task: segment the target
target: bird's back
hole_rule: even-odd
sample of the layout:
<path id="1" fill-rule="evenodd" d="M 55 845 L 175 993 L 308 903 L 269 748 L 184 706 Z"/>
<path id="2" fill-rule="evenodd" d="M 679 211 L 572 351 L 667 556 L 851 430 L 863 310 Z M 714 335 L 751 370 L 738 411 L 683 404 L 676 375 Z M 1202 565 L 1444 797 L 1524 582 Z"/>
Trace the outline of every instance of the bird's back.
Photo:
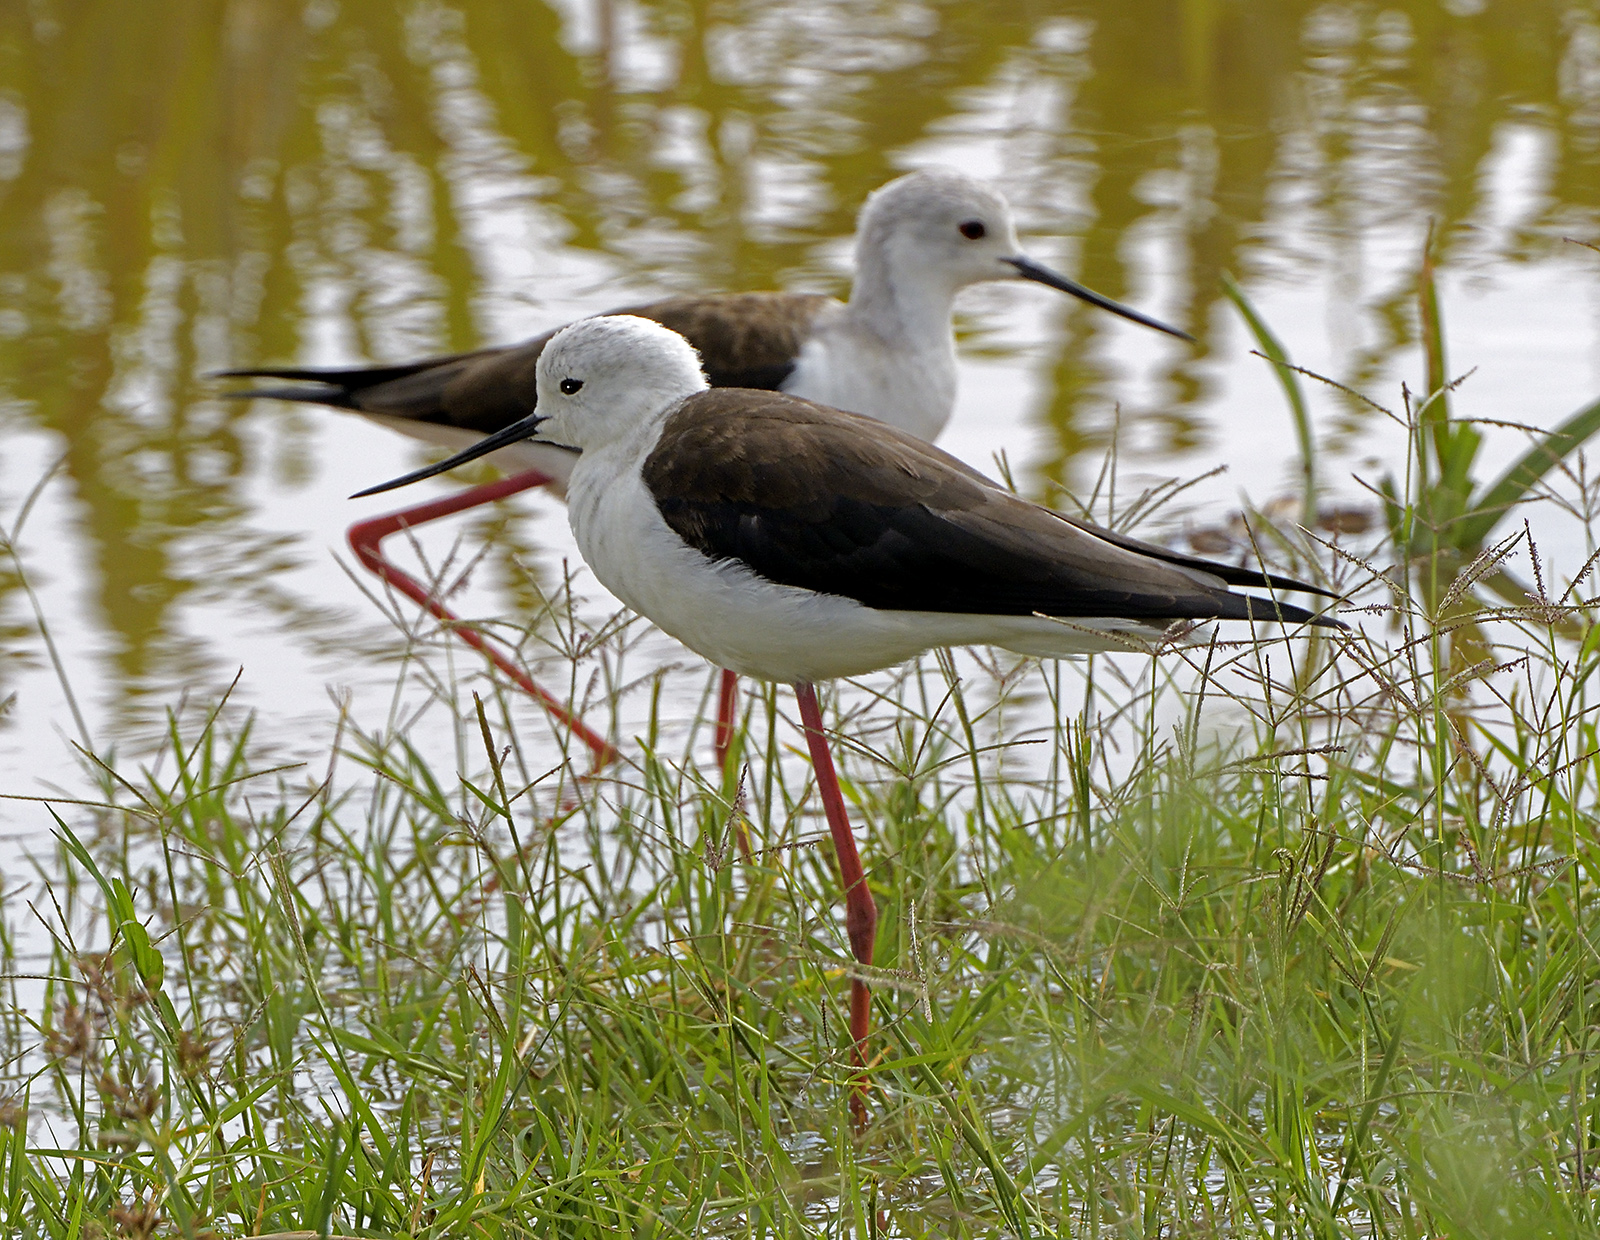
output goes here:
<path id="1" fill-rule="evenodd" d="M 273 368 L 230 371 L 226 376 L 288 380 L 296 386 L 263 388 L 233 394 L 238 398 L 267 397 L 335 406 L 379 417 L 402 431 L 405 423 L 427 424 L 483 435 L 503 429 L 532 412 L 537 403 L 536 367 L 553 330 L 520 344 L 432 358 L 405 365 L 332 369 Z M 711 385 L 777 390 L 792 373 L 816 317 L 837 303 L 824 295 L 758 292 L 668 298 L 615 312 L 654 320 L 684 336 L 698 350 Z M 418 428 L 418 438 L 437 439 Z"/>

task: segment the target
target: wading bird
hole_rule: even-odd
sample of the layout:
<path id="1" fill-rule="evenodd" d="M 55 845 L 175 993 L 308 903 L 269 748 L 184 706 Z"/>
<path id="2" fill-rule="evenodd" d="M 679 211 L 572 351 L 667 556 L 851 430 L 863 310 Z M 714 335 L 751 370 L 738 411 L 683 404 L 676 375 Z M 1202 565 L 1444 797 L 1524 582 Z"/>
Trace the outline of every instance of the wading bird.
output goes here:
<path id="1" fill-rule="evenodd" d="M 1094 292 L 1025 256 L 1011 209 L 999 192 L 960 173 L 927 169 L 894 179 L 868 197 L 857 223 L 854 281 L 848 303 L 812 293 L 750 293 L 679 296 L 617 312 L 660 322 L 683 336 L 699 351 L 710 385 L 779 391 L 865 415 L 931 442 L 954 411 L 957 371 L 951 317 L 954 296 L 963 288 L 986 281 L 1031 281 L 1060 290 L 1128 319 L 1188 341 L 1188 335 Z M 289 380 L 295 385 L 232 393 L 236 398 L 264 397 L 337 406 L 419 439 L 458 450 L 530 415 L 537 400 L 535 368 L 554 331 L 521 344 L 397 365 L 348 369 L 269 368 L 228 371 L 217 377 Z M 457 619 L 434 594 L 385 559 L 380 544 L 387 535 L 541 484 L 565 490 L 576 454 L 546 443 L 518 440 L 499 449 L 494 460 L 513 476 L 442 499 L 352 525 L 347 536 L 360 563 L 450 625 Z M 471 629 L 458 628 L 460 635 L 570 725 L 603 761 L 610 748 Z M 720 766 L 725 761 L 735 705 L 735 680 L 729 672 L 721 680 L 715 742 Z"/>
<path id="2" fill-rule="evenodd" d="M 892 666 L 933 648 L 985 643 L 1040 657 L 1058 657 L 1158 640 L 1174 621 L 1222 619 L 1341 624 L 1293 605 L 1231 592 L 1230 583 L 1327 594 L 1317 587 L 1168 552 L 1025 501 L 912 434 L 783 393 L 709 387 L 693 347 L 662 325 L 635 317 L 604 317 L 573 324 L 550 339 L 536 365 L 538 411 L 450 459 L 361 493 L 372 494 L 407 484 L 526 438 L 580 450 L 568 479 L 569 520 L 579 549 L 598 580 L 630 607 L 724 670 L 793 684 L 845 891 L 847 935 L 856 961 L 871 966 L 877 917 L 842 800 L 814 689 L 815 683 Z M 864 1069 L 870 1020 L 868 987 L 858 975 L 852 982 L 850 1026 L 855 1064 Z"/>

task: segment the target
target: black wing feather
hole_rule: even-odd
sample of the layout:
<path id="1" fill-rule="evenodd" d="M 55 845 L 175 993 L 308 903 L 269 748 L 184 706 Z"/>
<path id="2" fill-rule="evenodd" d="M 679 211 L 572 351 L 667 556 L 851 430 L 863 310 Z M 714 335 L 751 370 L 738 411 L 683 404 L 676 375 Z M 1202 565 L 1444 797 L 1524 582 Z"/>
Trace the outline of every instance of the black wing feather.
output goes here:
<path id="1" fill-rule="evenodd" d="M 1344 597 L 1336 591 L 1270 572 L 1259 566 L 1231 565 L 1181 553 L 1102 527 L 1068 514 L 1058 513 L 1060 519 L 1080 528 L 1094 532 L 1096 536 L 1125 549 L 1170 563 L 1210 573 L 1231 585 L 1312 594 L 1336 600 Z"/>
<path id="2" fill-rule="evenodd" d="M 877 423 L 786 396 L 712 390 L 692 397 L 668 419 L 642 473 L 664 519 L 680 536 L 714 560 L 736 560 L 770 581 L 854 599 L 876 609 L 1073 618 L 1117 617 L 1153 623 L 1210 618 L 1271 618 L 1337 625 L 1299 607 L 1231 593 L 1212 565 L 1202 561 L 1181 564 L 1123 546 L 1121 540 L 1014 497 L 932 446 Z"/>

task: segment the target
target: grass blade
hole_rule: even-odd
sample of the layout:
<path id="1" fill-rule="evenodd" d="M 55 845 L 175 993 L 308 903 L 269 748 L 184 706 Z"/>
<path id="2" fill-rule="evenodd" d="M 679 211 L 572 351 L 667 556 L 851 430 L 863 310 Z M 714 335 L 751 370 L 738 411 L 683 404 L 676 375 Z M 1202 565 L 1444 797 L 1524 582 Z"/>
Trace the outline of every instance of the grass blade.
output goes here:
<path id="1" fill-rule="evenodd" d="M 1315 443 L 1308 407 L 1295 370 L 1287 351 L 1256 310 L 1242 289 L 1227 272 L 1221 275 L 1222 289 L 1242 315 L 1255 340 L 1259 351 L 1272 365 L 1289 405 L 1300 449 L 1302 468 L 1302 493 L 1301 522 L 1308 527 L 1314 523 L 1316 514 Z"/>
<path id="2" fill-rule="evenodd" d="M 1510 466 L 1498 480 L 1486 487 L 1456 529 L 1460 546 L 1470 548 L 1479 547 L 1510 510 L 1527 499 L 1538 482 L 1550 471 L 1600 429 L 1600 399 L 1581 409 L 1548 433 Z"/>

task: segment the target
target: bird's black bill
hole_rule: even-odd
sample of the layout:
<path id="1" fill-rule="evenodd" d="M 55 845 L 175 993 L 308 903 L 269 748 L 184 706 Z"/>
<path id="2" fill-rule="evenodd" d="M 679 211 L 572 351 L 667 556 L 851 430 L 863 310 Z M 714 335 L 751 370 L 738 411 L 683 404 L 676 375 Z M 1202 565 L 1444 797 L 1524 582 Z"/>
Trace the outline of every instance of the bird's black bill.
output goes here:
<path id="1" fill-rule="evenodd" d="M 411 472 L 400 477 L 355 493 L 350 498 L 360 498 L 386 492 L 448 471 L 508 445 L 533 437 L 539 424 L 548 419 L 535 414 L 524 418 L 485 438 L 441 462 Z"/>
<path id="2" fill-rule="evenodd" d="M 1027 257 L 1007 257 L 1002 260 L 1016 269 L 1022 277 L 1072 295 L 1088 303 L 1131 321 L 1154 329 L 1190 343 L 1195 343 L 1194 338 L 1187 333 L 1121 304 L 1059 274 Z"/>

